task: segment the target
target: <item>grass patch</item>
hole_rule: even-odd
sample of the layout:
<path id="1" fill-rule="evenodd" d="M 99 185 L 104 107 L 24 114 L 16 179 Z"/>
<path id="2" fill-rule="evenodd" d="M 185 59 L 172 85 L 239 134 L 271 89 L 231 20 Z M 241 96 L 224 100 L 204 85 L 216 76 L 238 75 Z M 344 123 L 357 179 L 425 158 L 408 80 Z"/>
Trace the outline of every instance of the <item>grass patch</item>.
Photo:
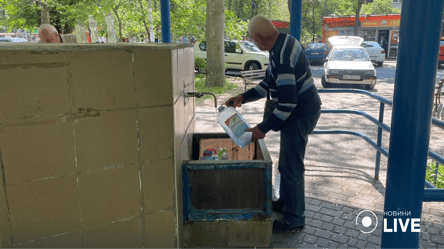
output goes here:
<path id="1" fill-rule="evenodd" d="M 433 170 L 427 167 L 426 170 L 426 180 L 433 184 L 438 188 L 444 188 L 444 177 L 438 173 L 436 184 L 434 184 L 435 170 L 434 170 L 436 167 L 436 162 L 427 163 L 429 164 L 427 165 L 433 168 Z M 444 175 L 444 165 L 439 164 L 438 171 L 439 172 Z"/>
<path id="2" fill-rule="evenodd" d="M 209 88 L 205 87 L 206 75 L 202 74 L 195 74 L 195 92 L 210 92 L 214 94 L 218 97 L 218 101 L 221 95 L 233 93 L 239 88 L 239 85 L 230 81 L 230 80 L 226 78 L 224 87 L 213 87 Z M 201 98 L 196 98 L 196 104 L 200 104 L 207 99 L 212 99 L 213 97 L 209 95 L 205 95 Z"/>

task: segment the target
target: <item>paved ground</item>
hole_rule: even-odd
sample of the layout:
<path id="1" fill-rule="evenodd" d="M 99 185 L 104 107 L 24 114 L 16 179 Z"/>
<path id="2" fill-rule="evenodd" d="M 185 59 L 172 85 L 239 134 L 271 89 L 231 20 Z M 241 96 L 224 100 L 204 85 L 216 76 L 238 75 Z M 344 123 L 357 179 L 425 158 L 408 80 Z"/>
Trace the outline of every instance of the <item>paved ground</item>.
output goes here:
<path id="1" fill-rule="evenodd" d="M 381 224 L 385 191 L 387 159 L 383 156 L 381 162 L 380 180 L 374 181 L 374 174 L 376 151 L 361 138 L 347 135 L 310 135 L 306 156 L 306 226 L 301 232 L 281 232 L 273 234 L 271 247 L 326 247 L 330 248 L 345 247 L 368 248 L 380 247 L 382 230 Z M 421 222 L 420 247 L 435 248 L 444 248 L 444 203 L 424 203 Z M 338 114 L 323 114 L 316 129 L 345 129 L 363 132 L 376 141 L 377 127 L 361 116 Z M 343 109 L 364 110 L 376 118 L 379 111 L 379 102 L 362 95 L 338 94 L 322 94 L 323 109 Z M 215 122 L 214 107 L 205 104 L 196 107 L 197 132 L 224 132 Z M 355 221 L 358 214 L 364 210 L 370 210 L 376 213 L 379 222 L 375 231 L 369 234 L 361 233 L 362 225 L 356 226 Z M 252 126 L 261 121 L 264 100 L 244 105 L 239 110 Z M 439 154 L 444 156 L 444 131 L 433 127 L 430 142 L 430 148 Z M 392 100 L 394 83 L 393 79 L 380 79 L 373 92 Z M 269 151 L 275 163 L 279 152 L 279 133 L 270 132 L 265 139 Z M 391 108 L 386 108 L 384 122 L 390 126 Z M 383 146 L 388 149 L 389 141 L 389 136 L 386 132 L 383 137 Z M 315 84 L 321 89 L 320 78 L 315 77 Z M 393 63 L 388 62 L 383 67 L 391 67 Z"/>

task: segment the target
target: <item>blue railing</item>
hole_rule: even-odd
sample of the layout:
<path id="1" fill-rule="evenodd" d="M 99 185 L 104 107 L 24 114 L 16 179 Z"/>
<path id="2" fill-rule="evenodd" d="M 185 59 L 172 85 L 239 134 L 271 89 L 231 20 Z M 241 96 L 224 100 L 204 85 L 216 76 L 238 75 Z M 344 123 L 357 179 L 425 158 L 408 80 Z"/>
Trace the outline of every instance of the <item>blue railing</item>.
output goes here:
<path id="1" fill-rule="evenodd" d="M 312 134 L 344 134 L 358 136 L 362 138 L 377 150 L 375 165 L 375 174 L 374 179 L 379 180 L 380 160 L 381 153 L 388 158 L 388 151 L 382 147 L 382 131 L 384 130 L 390 133 L 391 127 L 383 123 L 385 105 L 392 106 L 392 101 L 373 93 L 364 90 L 350 89 L 319 89 L 318 93 L 344 93 L 363 94 L 379 101 L 380 102 L 379 115 L 379 119 L 377 119 L 363 111 L 347 110 L 323 109 L 321 113 L 344 114 L 354 114 L 363 116 L 378 126 L 377 141 L 374 141 L 366 135 L 360 132 L 344 130 L 315 130 Z M 424 201 L 444 201 L 444 189 L 438 189 L 431 183 L 425 180 L 425 187 L 427 188 L 424 192 Z M 436 186 L 436 179 L 438 174 L 442 175 L 438 170 L 439 164 L 444 165 L 444 158 L 435 152 L 428 150 L 429 157 L 437 163 L 435 169 L 427 165 L 428 168 L 435 171 L 434 183 Z M 434 118 L 432 120 L 432 125 L 433 125 L 444 130 L 444 122 Z"/>

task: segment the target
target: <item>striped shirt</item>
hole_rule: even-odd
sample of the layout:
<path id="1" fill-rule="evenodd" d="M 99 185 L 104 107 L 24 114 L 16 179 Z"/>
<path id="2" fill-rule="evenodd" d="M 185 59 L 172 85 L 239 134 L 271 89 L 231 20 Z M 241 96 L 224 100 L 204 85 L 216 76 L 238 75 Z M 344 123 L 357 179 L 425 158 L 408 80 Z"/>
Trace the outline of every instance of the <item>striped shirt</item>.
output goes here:
<path id="1" fill-rule="evenodd" d="M 270 115 L 257 126 L 264 134 L 270 130 L 280 130 L 281 125 L 291 117 L 300 118 L 305 115 L 309 115 L 312 109 L 320 108 L 321 102 L 315 86 L 309 64 L 301 45 L 295 38 L 288 34 L 280 33 L 278 39 L 270 52 L 269 61 L 269 65 L 267 69 L 265 78 L 255 87 L 242 94 L 244 98 L 243 103 L 247 103 L 267 96 L 268 91 L 270 93 L 272 100 L 277 106 Z M 305 105 L 305 108 L 300 107 Z"/>

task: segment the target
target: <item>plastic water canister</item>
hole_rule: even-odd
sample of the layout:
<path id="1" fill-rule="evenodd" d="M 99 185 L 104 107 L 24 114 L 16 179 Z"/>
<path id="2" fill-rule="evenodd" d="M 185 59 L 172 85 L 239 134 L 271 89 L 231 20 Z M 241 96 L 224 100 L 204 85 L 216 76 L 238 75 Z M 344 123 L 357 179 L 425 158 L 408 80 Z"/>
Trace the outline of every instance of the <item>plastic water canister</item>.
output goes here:
<path id="1" fill-rule="evenodd" d="M 251 143 L 252 136 L 252 132 L 247 132 L 244 130 L 251 128 L 247 121 L 244 118 L 235 108 L 231 107 L 224 107 L 223 105 L 218 108 L 219 114 L 218 121 L 221 126 L 234 142 L 240 147 L 245 147 Z"/>

